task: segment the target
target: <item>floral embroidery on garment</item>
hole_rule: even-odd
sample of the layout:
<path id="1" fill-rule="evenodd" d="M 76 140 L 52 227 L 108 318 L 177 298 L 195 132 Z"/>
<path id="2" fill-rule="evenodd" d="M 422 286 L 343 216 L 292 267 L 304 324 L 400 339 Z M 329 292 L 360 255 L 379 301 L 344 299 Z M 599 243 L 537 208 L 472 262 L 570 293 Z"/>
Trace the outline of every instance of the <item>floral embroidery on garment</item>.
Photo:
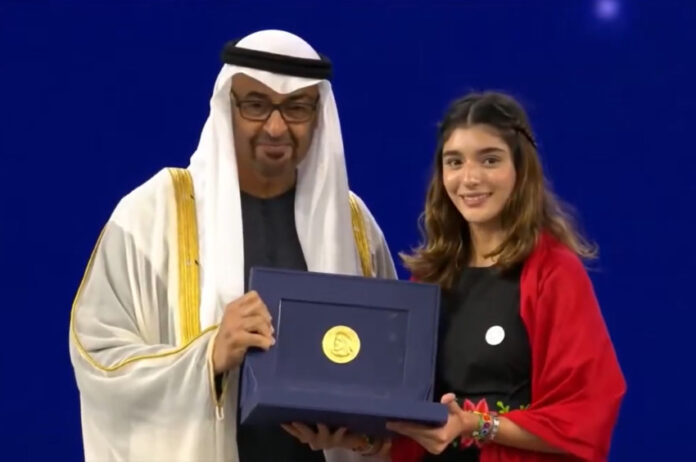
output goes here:
<path id="1" fill-rule="evenodd" d="M 496 404 L 498 411 L 499 414 L 503 414 L 509 412 L 510 410 L 510 406 L 508 405 L 503 405 L 505 404 L 501 401 L 497 401 Z"/>
<path id="2" fill-rule="evenodd" d="M 510 407 L 509 405 L 505 405 L 502 401 L 498 401 L 497 400 L 496 405 L 498 409 L 497 414 L 500 415 L 510 412 Z M 519 406 L 519 410 L 523 410 L 527 409 L 531 405 L 527 404 L 525 405 L 521 405 Z"/>
<path id="3" fill-rule="evenodd" d="M 487 399 L 483 398 L 477 402 L 479 403 L 474 404 L 471 400 L 467 399 L 464 400 L 461 406 L 463 410 L 467 411 L 483 413 L 490 413 L 488 405 L 486 400 Z M 475 444 L 478 448 L 482 447 L 482 443 L 478 440 L 470 436 L 462 436 L 460 443 L 462 447 L 468 447 Z"/>

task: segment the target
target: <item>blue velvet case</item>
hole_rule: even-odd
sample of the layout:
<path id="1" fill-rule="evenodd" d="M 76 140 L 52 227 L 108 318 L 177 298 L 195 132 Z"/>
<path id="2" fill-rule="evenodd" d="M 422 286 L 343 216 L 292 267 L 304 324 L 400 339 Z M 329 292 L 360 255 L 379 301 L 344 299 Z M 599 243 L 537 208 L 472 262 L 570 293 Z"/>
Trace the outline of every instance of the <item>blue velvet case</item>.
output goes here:
<path id="1" fill-rule="evenodd" d="M 345 426 L 351 431 L 377 435 L 386 433 L 385 424 L 387 420 L 402 420 L 441 426 L 447 419 L 446 407 L 432 401 L 440 300 L 440 288 L 431 284 L 275 269 L 252 268 L 249 288 L 258 292 L 270 311 L 275 329 L 276 343 L 269 351 L 249 351 L 243 364 L 240 397 L 240 420 L 242 425 L 275 425 L 295 421 L 311 424 L 324 423 L 333 427 Z"/>

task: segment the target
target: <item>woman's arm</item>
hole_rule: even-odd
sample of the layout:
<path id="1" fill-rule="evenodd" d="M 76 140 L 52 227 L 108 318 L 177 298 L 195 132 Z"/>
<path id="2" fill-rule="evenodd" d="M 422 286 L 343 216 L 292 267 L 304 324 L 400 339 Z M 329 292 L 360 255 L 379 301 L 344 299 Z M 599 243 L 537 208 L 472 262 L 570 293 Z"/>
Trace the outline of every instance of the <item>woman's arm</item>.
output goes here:
<path id="1" fill-rule="evenodd" d="M 550 445 L 537 436 L 521 427 L 512 421 L 504 417 L 499 417 L 500 425 L 496 436 L 494 442 L 503 445 L 533 451 L 552 453 L 563 453 L 563 451 Z"/>

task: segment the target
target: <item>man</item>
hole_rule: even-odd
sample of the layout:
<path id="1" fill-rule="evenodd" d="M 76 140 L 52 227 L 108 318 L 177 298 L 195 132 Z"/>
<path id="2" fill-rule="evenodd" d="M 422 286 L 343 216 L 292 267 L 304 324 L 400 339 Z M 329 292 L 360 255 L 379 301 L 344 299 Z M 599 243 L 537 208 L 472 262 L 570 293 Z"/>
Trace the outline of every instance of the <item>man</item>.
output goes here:
<path id="1" fill-rule="evenodd" d="M 237 428 L 237 397 L 240 365 L 248 348 L 270 349 L 275 341 L 268 310 L 256 293 L 247 291 L 250 266 L 267 266 L 336 273 L 395 277 L 393 262 L 381 231 L 364 204 L 349 192 L 338 116 L 330 82 L 330 63 L 300 38 L 283 31 L 261 31 L 226 46 L 210 105 L 210 113 L 188 170 L 164 170 L 122 199 L 102 232 L 77 295 L 71 315 L 70 352 L 80 392 L 85 459 L 89 461 L 309 461 L 325 459 L 323 452 L 315 452 L 279 428 L 255 429 Z M 328 460 L 338 460 L 347 455 L 339 450 L 326 453 Z"/>

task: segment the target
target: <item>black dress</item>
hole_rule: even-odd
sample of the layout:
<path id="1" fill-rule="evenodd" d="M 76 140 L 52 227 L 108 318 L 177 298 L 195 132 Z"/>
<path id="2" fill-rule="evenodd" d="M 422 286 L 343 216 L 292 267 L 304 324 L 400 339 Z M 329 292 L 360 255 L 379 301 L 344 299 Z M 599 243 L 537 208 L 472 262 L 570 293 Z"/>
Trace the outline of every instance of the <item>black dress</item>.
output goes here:
<path id="1" fill-rule="evenodd" d="M 503 274 L 495 268 L 469 267 L 463 270 L 457 282 L 450 291 L 443 291 L 443 296 L 435 389 L 435 397 L 438 402 L 443 394 L 453 392 L 459 400 L 469 399 L 474 405 L 484 400 L 490 412 L 502 413 L 529 405 L 531 395 L 530 369 L 531 353 L 528 335 L 520 315 L 520 267 Z M 426 455 L 425 461 L 471 462 L 479 460 L 479 451 L 475 446 L 463 448 L 452 445 L 440 455 Z"/>

